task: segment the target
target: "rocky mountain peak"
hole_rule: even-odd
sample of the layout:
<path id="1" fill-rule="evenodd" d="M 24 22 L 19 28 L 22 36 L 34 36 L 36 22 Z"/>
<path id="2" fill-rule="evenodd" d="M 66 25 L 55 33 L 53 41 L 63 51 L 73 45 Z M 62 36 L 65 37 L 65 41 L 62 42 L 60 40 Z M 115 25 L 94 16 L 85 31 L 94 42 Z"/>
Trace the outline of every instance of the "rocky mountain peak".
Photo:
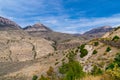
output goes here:
<path id="1" fill-rule="evenodd" d="M 40 23 L 37 23 L 32 26 L 36 27 L 43 27 L 44 25 Z"/>
<path id="2" fill-rule="evenodd" d="M 15 30 L 20 29 L 20 26 L 14 22 L 6 18 L 0 16 L 0 30 Z"/>
<path id="3" fill-rule="evenodd" d="M 37 23 L 31 26 L 32 25 L 30 25 L 24 28 L 24 30 L 29 31 L 36 31 L 34 32 L 38 31 L 43 31 L 44 32 L 49 31 L 53 31 L 44 25 L 40 23 Z"/>

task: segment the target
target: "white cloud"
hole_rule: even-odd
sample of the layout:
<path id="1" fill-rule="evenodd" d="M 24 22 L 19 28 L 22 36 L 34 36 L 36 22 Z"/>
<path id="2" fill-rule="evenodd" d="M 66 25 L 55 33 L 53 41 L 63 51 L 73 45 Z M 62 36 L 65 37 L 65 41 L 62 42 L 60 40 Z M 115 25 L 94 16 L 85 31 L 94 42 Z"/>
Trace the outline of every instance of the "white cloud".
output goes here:
<path id="1" fill-rule="evenodd" d="M 53 27 L 51 26 L 55 26 L 53 29 L 57 31 L 64 32 L 68 33 L 66 32 L 73 33 L 83 33 L 83 32 L 91 29 L 94 28 L 107 25 L 112 26 L 112 27 L 120 25 L 120 16 L 119 14 L 115 14 L 117 15 L 114 15 L 110 17 L 93 18 L 85 18 L 73 19 L 69 19 L 68 16 L 64 16 L 60 17 L 62 16 L 56 17 L 52 17 L 52 19 L 49 17 L 43 19 L 45 20 L 41 21 L 48 26 Z M 52 23 L 52 21 L 55 21 L 55 23 Z"/>

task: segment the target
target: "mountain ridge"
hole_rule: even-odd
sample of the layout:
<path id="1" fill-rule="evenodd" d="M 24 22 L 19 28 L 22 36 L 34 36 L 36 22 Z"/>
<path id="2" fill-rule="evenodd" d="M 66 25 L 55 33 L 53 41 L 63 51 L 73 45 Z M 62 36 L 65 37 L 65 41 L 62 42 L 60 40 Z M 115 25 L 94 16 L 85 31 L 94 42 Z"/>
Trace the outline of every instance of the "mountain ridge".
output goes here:
<path id="1" fill-rule="evenodd" d="M 23 30 L 30 32 L 30 31 L 33 32 L 39 32 L 39 31 L 43 32 L 52 31 L 51 29 L 40 23 L 37 23 L 31 26 L 32 25 L 30 25 L 23 28 Z"/>
<path id="2" fill-rule="evenodd" d="M 113 29 L 111 26 L 104 26 L 100 27 L 94 28 L 90 30 L 85 32 L 84 34 L 83 32 L 83 35 L 94 34 L 102 32 L 104 33 L 108 32 Z"/>
<path id="3" fill-rule="evenodd" d="M 17 30 L 21 29 L 21 27 L 13 21 L 11 21 L 11 20 L 0 16 L 0 30 Z"/>

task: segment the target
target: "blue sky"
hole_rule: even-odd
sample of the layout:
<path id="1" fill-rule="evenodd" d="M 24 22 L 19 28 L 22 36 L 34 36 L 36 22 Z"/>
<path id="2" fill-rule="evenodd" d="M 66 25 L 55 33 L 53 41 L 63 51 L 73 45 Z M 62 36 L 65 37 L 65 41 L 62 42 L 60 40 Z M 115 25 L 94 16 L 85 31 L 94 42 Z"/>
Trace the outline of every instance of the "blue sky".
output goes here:
<path id="1" fill-rule="evenodd" d="M 120 25 L 120 1 L 118 0 L 0 0 L 0 16 L 2 16 L 10 19 L 14 21 L 20 25 L 20 26 L 24 27 L 28 25 L 32 25 L 39 22 L 43 24 L 56 31 L 68 33 L 82 33 L 91 29 L 94 28 L 106 25 L 115 26 L 116 26 Z"/>

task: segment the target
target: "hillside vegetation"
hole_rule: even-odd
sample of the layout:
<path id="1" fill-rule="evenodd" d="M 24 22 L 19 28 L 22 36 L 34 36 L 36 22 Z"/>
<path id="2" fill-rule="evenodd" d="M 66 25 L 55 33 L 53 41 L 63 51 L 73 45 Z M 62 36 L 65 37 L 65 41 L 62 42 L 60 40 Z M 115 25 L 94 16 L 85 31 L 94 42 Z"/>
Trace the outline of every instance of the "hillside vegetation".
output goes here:
<path id="1" fill-rule="evenodd" d="M 92 40 L 78 47 L 67 51 L 67 53 L 64 53 L 65 57 L 63 60 L 56 64 L 54 64 L 58 67 L 53 66 L 49 67 L 48 71 L 44 74 L 35 79 L 36 80 L 120 80 L 120 53 L 119 46 L 115 45 L 118 43 L 119 43 L 120 35 L 118 34 L 120 29 L 115 29 L 106 37 Z"/>

